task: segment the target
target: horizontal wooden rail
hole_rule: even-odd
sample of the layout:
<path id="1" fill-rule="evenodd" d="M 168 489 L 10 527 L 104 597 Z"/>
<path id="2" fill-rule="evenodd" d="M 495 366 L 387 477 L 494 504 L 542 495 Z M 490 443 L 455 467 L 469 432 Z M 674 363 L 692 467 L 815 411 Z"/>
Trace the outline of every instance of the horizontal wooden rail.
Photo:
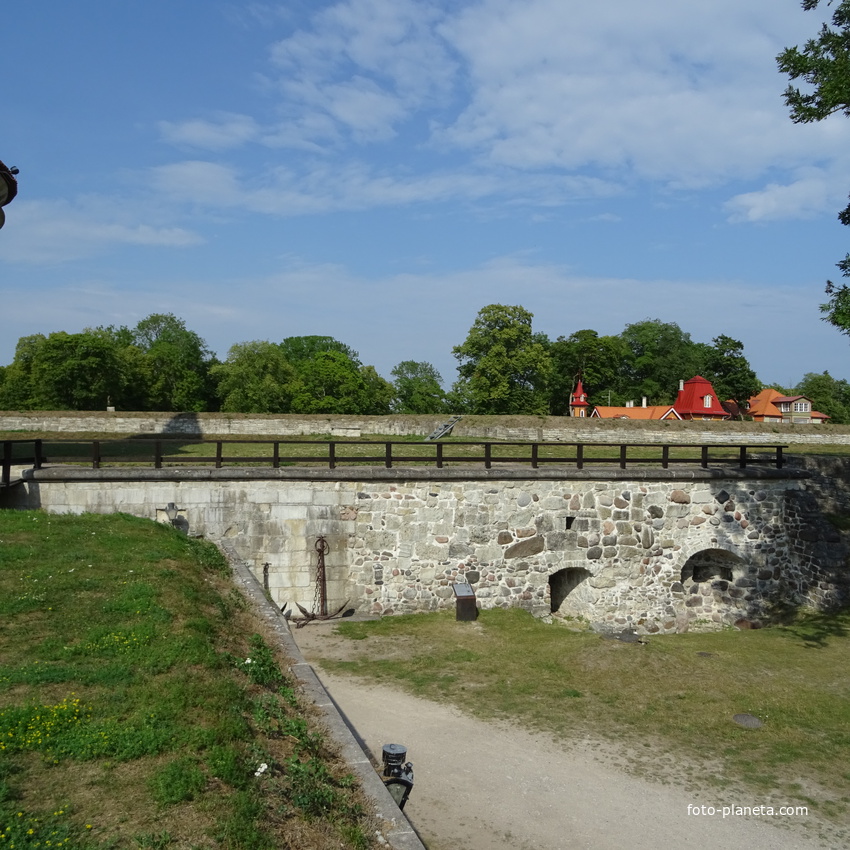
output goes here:
<path id="1" fill-rule="evenodd" d="M 323 466 L 331 469 L 354 465 L 381 465 L 387 468 L 403 465 L 426 465 L 442 468 L 448 464 L 482 465 L 488 469 L 508 464 L 532 467 L 569 465 L 580 469 L 592 465 L 607 465 L 624 469 L 636 465 L 668 468 L 672 465 L 715 466 L 745 468 L 752 465 L 765 465 L 782 468 L 784 464 L 783 445 L 614 443 L 455 441 L 451 442 L 275 440 L 242 439 L 218 440 L 170 437 L 105 440 L 78 440 L 71 438 L 43 440 L 8 440 L 3 442 L 2 485 L 10 486 L 12 465 L 40 467 L 44 464 L 83 464 L 95 469 L 118 466 L 141 465 L 157 468 L 191 465 L 200 465 L 221 468 L 226 465 L 273 466 Z"/>

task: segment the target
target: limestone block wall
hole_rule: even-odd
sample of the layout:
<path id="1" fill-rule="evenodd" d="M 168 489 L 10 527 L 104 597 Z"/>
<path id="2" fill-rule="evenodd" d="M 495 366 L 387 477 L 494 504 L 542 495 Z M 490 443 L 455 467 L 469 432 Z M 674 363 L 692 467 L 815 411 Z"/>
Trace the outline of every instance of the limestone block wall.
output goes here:
<path id="1" fill-rule="evenodd" d="M 329 603 L 384 614 L 454 608 L 453 583 L 470 582 L 482 608 L 520 606 L 535 614 L 580 617 L 600 628 L 656 633 L 718 628 L 739 620 L 767 617 L 775 606 L 788 603 L 827 606 L 847 596 L 847 550 L 811 531 L 818 511 L 799 473 L 606 470 L 606 480 L 597 472 L 506 471 L 424 470 L 154 470 L 52 468 L 27 472 L 25 483 L 5 493 L 6 506 L 37 507 L 56 512 L 119 511 L 163 521 L 165 504 L 175 502 L 190 533 L 229 543 L 260 579 L 268 563 L 269 590 L 278 605 L 297 603 L 314 609 L 317 536 L 325 536 Z"/>
<path id="2" fill-rule="evenodd" d="M 389 416 L 253 415 L 214 413 L 82 412 L 0 411 L 0 430 L 48 433 L 112 433 L 116 435 L 241 436 L 280 438 L 325 434 L 342 439 L 381 435 L 394 436 L 426 435 L 446 421 L 446 416 L 393 415 Z M 822 445 L 850 444 L 850 426 L 791 425 L 744 422 L 666 422 L 605 420 L 547 416 L 464 416 L 454 428 L 453 436 L 468 439 L 520 441 L 698 443 L 761 443 L 817 446 Z"/>

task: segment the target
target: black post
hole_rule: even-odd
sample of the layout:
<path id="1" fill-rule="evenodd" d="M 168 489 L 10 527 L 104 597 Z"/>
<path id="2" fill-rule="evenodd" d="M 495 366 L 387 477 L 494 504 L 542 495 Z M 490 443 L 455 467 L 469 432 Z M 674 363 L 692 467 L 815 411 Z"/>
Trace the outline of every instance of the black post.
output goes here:
<path id="1" fill-rule="evenodd" d="M 4 441 L 4 446 L 2 466 L 2 476 L 1 480 L 3 486 L 9 486 L 11 478 L 12 441 Z"/>

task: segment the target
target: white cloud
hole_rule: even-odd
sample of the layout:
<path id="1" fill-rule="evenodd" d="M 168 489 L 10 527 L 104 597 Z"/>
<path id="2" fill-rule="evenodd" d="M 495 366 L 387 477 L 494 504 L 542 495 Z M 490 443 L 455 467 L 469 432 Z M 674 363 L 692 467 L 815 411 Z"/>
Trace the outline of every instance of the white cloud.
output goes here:
<path id="1" fill-rule="evenodd" d="M 318 113 L 332 118 L 340 131 L 351 133 L 355 141 L 384 140 L 393 136 L 399 123 L 424 106 L 436 104 L 451 90 L 456 65 L 434 27 L 443 15 L 432 3 L 409 0 L 348 0 L 324 9 L 314 16 L 309 26 L 276 43 L 271 50 L 272 63 L 283 72 L 279 85 L 293 115 Z"/>
<path id="2" fill-rule="evenodd" d="M 49 264 L 76 259 L 97 253 L 106 247 L 121 245 L 138 245 L 156 247 L 183 247 L 197 244 L 203 241 L 197 234 L 180 227 L 158 226 L 139 222 L 128 209 L 120 209 L 120 205 L 94 198 L 87 198 L 74 203 L 63 201 L 16 201 L 7 216 L 7 222 L 0 245 L 0 260 L 14 263 Z"/>
<path id="3" fill-rule="evenodd" d="M 733 196 L 725 206 L 731 222 L 752 222 L 791 219 L 812 218 L 825 213 L 835 213 L 846 204 L 847 189 L 850 184 L 850 169 L 840 174 L 835 170 L 807 169 L 802 171 L 796 180 L 786 184 L 771 183 L 759 190 Z"/>
<path id="4" fill-rule="evenodd" d="M 301 173 L 282 167 L 258 177 L 246 178 L 233 168 L 211 162 L 187 161 L 154 169 L 154 187 L 176 201 L 222 208 L 237 208 L 249 211 L 288 216 L 311 214 L 342 210 L 360 210 L 375 207 L 453 201 L 503 199 L 508 196 L 512 203 L 529 203 L 546 206 L 595 197 L 610 197 L 619 191 L 616 185 L 594 177 L 479 173 L 473 171 L 424 174 L 418 177 L 378 172 L 362 162 L 334 167 L 323 163 L 315 164 L 309 172 Z"/>
<path id="5" fill-rule="evenodd" d="M 168 142 L 177 145 L 194 147 L 212 150 L 223 150 L 239 146 L 258 137 L 260 129 L 256 121 L 249 116 L 229 113 L 219 113 L 214 120 L 193 120 L 177 123 L 162 121 L 159 125 L 163 138 Z"/>

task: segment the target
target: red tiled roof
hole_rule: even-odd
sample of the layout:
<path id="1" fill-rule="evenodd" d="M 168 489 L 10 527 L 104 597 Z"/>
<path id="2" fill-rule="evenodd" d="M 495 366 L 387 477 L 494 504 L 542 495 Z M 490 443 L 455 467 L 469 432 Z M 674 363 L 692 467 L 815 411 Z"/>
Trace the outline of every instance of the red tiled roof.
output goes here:
<path id="1" fill-rule="evenodd" d="M 591 415 L 593 418 L 645 420 L 682 419 L 671 405 L 622 407 L 604 406 L 596 405 L 594 411 Z"/>
<path id="2" fill-rule="evenodd" d="M 698 375 L 683 382 L 683 388 L 679 390 L 674 406 L 677 412 L 683 417 L 689 416 L 697 418 L 707 416 L 717 416 L 728 419 L 729 414 L 722 406 L 710 381 Z M 709 404 L 705 405 L 708 397 Z"/>

